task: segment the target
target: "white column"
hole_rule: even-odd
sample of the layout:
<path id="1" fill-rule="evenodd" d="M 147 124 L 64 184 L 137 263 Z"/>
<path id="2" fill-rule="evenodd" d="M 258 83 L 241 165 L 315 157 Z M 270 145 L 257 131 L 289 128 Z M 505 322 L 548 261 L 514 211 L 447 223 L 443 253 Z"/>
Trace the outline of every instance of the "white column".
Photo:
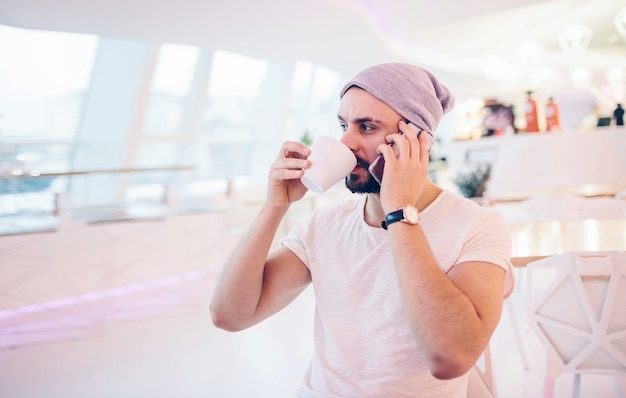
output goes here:
<path id="1" fill-rule="evenodd" d="M 255 133 L 254 146 L 252 153 L 250 176 L 251 184 L 263 184 L 267 182 L 267 177 L 270 165 L 274 160 L 282 143 L 286 119 L 289 109 L 289 103 L 291 91 L 291 85 L 295 64 L 269 61 L 266 78 L 261 89 L 260 116 L 257 129 Z"/>
<path id="2" fill-rule="evenodd" d="M 81 142 L 74 155 L 73 170 L 116 169 L 124 167 L 135 115 L 140 101 L 145 101 L 146 97 L 140 94 L 144 83 L 146 68 L 153 67 L 154 60 L 150 63 L 151 46 L 146 43 L 106 38 L 101 38 L 95 59 L 91 83 L 87 96 L 78 138 Z M 121 201 L 121 192 L 114 186 L 120 175 L 108 174 L 99 174 L 72 179 L 70 190 L 72 203 L 77 207 L 110 205 Z"/>

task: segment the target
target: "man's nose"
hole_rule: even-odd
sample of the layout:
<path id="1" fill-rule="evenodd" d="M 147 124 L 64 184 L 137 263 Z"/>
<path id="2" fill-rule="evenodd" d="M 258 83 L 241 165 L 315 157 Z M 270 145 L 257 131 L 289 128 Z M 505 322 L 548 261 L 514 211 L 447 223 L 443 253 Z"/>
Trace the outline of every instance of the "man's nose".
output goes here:
<path id="1" fill-rule="evenodd" d="M 357 147 L 357 142 L 356 138 L 358 137 L 356 133 L 357 128 L 352 128 L 348 127 L 345 131 L 343 135 L 340 140 L 341 142 L 353 151 L 355 151 Z"/>

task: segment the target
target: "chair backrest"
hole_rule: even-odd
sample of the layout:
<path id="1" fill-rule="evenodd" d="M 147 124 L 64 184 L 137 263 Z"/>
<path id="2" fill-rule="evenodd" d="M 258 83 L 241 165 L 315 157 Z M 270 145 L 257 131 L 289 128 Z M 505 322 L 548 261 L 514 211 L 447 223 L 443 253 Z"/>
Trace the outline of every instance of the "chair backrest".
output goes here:
<path id="1" fill-rule="evenodd" d="M 550 367 L 557 367 L 561 369 L 547 369 L 548 372 L 598 373 L 603 374 L 626 374 L 626 311 L 623 307 L 626 302 L 626 253 L 614 251 L 568 252 L 527 264 L 529 279 L 529 306 L 528 319 L 532 328 L 547 347 L 548 353 L 554 360 L 548 362 Z"/>
<path id="2" fill-rule="evenodd" d="M 495 397 L 495 391 L 492 368 L 490 347 L 488 344 L 485 350 L 475 365 L 470 369 L 468 384 L 468 391 L 467 398 L 491 398 Z"/>

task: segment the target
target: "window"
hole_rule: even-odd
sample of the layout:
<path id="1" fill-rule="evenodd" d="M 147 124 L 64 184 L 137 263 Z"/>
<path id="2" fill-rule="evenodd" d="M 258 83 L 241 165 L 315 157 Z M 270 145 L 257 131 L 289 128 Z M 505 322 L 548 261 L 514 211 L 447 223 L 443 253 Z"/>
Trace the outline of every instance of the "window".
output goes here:
<path id="1" fill-rule="evenodd" d="M 335 116 L 339 105 L 340 74 L 322 66 L 316 66 L 308 62 L 299 62 L 296 66 L 292 84 L 292 98 L 288 118 L 286 122 L 287 139 L 294 140 L 302 140 L 307 132 L 311 140 L 320 135 L 339 136 L 340 130 Z"/>
<path id="2" fill-rule="evenodd" d="M 0 53 L 2 57 L 0 64 L 0 131 L 1 137 L 20 137 L 73 138 L 77 132 L 81 113 L 81 109 L 90 80 L 98 39 L 94 36 L 89 35 L 27 30 L 0 26 Z"/>
<path id="3" fill-rule="evenodd" d="M 0 215 L 30 212 L 50 212 L 54 205 L 54 193 L 66 192 L 75 208 L 105 205 L 138 197 L 163 196 L 165 184 L 194 194 L 201 185 L 202 192 L 229 184 L 266 183 L 266 171 L 283 139 L 300 139 L 307 129 L 314 135 L 340 133 L 334 116 L 338 105 L 339 75 L 334 71 L 306 62 L 296 64 L 254 58 L 230 52 L 166 43 L 161 45 L 155 58 L 153 44 L 79 34 L 29 30 L 0 26 L 0 173 L 9 178 L 0 178 Z M 81 177 L 23 178 L 27 174 L 67 172 L 72 164 L 82 170 L 96 168 L 97 173 Z M 169 168 L 173 170 L 152 170 L 133 173 L 132 177 L 118 171 L 130 166 L 142 169 Z M 142 83 L 145 70 L 153 72 L 148 93 L 136 91 L 147 89 Z M 96 99 L 119 105 L 113 112 L 106 106 L 98 106 Z M 133 111 L 146 109 L 138 127 Z M 110 88 L 113 83 L 128 89 L 122 93 Z M 117 68 L 125 69 L 122 82 L 116 74 Z M 101 175 L 99 169 L 111 169 L 111 174 Z M 96 146 L 105 141 L 112 144 L 105 148 Z M 188 166 L 194 166 L 193 171 L 180 171 Z M 137 104 L 135 98 L 147 102 Z"/>
<path id="4" fill-rule="evenodd" d="M 160 49 L 154 76 L 152 82 L 150 95 L 143 130 L 145 134 L 154 135 L 168 135 L 186 133 L 181 131 L 181 126 L 195 71 L 198 61 L 200 49 L 196 47 L 172 44 L 164 44 Z"/>
<path id="5" fill-rule="evenodd" d="M 259 117 L 258 111 L 262 84 L 264 80 L 267 66 L 266 61 L 254 59 L 246 56 L 223 51 L 216 51 L 213 58 L 213 62 L 208 93 L 210 102 L 205 114 L 202 131 L 203 135 L 222 140 L 232 141 L 252 138 L 254 129 Z"/>
<path id="6" fill-rule="evenodd" d="M 82 109 L 90 81 L 98 41 L 97 37 L 90 35 L 27 30 L 4 26 L 0 26 L 0 53 L 2 57 L 0 64 L 0 174 L 12 176 L 37 175 L 44 172 L 68 171 L 71 151 L 76 144 L 75 139 L 80 124 Z M 11 213 L 25 210 L 49 210 L 54 184 L 64 184 L 62 180 L 49 178 L 0 179 L 0 206 L 4 209 L 2 213 Z"/>

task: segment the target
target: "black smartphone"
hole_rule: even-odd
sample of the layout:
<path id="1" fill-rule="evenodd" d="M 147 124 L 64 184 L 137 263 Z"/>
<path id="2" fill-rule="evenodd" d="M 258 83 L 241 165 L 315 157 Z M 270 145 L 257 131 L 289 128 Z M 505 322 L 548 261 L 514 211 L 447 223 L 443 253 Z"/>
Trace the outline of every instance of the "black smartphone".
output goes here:
<path id="1" fill-rule="evenodd" d="M 384 165 L 385 163 L 384 158 L 381 153 L 371 164 L 368 169 L 370 173 L 379 184 L 383 183 L 382 182 L 382 177 L 384 169 Z M 434 143 L 434 138 L 432 134 L 425 131 L 423 132 L 427 134 L 428 140 L 428 152 Z"/>

